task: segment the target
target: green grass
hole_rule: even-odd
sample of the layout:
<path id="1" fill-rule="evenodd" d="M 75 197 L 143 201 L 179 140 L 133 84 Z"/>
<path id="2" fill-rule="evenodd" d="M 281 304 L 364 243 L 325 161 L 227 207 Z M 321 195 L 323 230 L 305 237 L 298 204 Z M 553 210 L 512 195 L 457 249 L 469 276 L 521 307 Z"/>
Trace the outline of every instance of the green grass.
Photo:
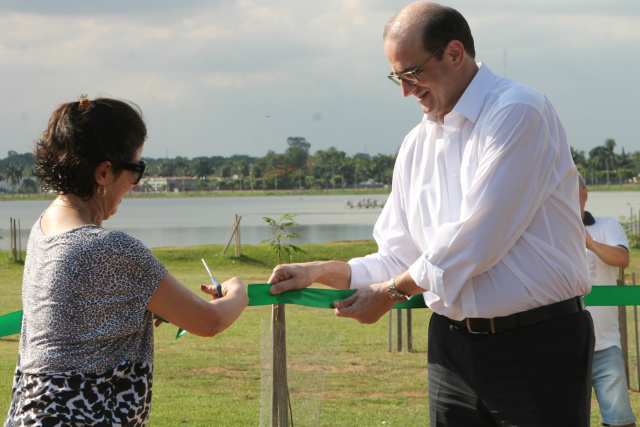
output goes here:
<path id="1" fill-rule="evenodd" d="M 342 337 L 332 361 L 323 364 L 329 373 L 321 393 L 320 426 L 424 426 L 428 420 L 426 347 L 429 310 L 413 310 L 413 352 L 387 352 L 387 316 L 374 325 L 362 325 L 350 319 L 338 319 L 331 310 L 288 305 L 286 311 L 289 342 L 289 362 L 301 361 L 301 366 L 289 374 L 309 374 L 299 380 L 304 384 L 314 380 L 312 373 L 324 359 L 304 354 L 310 346 L 324 356 L 331 356 L 331 340 Z M 258 426 L 261 403 L 261 325 L 270 323 L 270 306 L 248 307 L 235 324 L 218 336 L 210 339 L 186 335 L 170 346 L 177 329 L 167 324 L 156 329 L 154 393 L 150 426 Z M 185 248 L 160 248 L 153 251 L 177 278 L 196 292 L 199 284 L 206 283 L 208 278 L 200 259 L 204 258 L 218 280 L 237 275 L 247 283 L 265 283 L 269 276 L 276 257 L 265 245 L 243 246 L 243 256 L 236 258 L 222 256 L 222 244 Z M 8 251 L 0 252 L 0 315 L 20 309 L 22 265 L 8 262 Z M 373 241 L 343 244 L 301 245 L 308 253 L 295 256 L 295 262 L 316 259 L 347 259 L 376 251 Z M 17 357 L 18 335 L 0 338 L 0 418 L 5 415 L 11 399 L 11 380 Z M 636 413 L 640 415 L 633 307 L 628 307 L 630 362 L 631 368 L 632 404 Z M 627 271 L 640 271 L 640 250 L 632 250 L 632 264 Z M 592 426 L 599 426 L 599 415 L 595 401 L 592 410 Z M 306 414 L 297 414 L 294 402 L 294 417 L 301 418 Z M 302 396 L 307 400 L 315 398 L 312 394 Z"/>

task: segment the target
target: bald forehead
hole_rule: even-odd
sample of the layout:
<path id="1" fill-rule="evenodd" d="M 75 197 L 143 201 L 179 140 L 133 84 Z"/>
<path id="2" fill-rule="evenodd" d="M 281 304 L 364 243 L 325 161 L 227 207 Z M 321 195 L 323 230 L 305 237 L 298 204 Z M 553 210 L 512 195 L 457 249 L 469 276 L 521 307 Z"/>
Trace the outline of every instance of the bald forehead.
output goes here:
<path id="1" fill-rule="evenodd" d="M 418 1 L 410 4 L 399 11 L 389 22 L 385 28 L 384 37 L 385 41 L 405 41 L 408 39 L 420 38 L 434 11 L 444 8 L 436 3 L 424 1 Z"/>

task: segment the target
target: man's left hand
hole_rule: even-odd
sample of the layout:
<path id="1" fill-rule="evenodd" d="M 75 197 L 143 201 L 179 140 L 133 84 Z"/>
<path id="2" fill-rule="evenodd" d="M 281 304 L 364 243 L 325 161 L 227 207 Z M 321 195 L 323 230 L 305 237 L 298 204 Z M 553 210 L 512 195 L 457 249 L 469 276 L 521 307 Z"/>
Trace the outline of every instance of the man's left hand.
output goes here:
<path id="1" fill-rule="evenodd" d="M 376 322 L 393 307 L 397 303 L 390 299 L 386 283 L 376 284 L 360 289 L 353 295 L 343 300 L 332 303 L 336 309 L 336 315 L 340 317 L 345 317 L 352 318 L 364 324 L 372 324 Z"/>

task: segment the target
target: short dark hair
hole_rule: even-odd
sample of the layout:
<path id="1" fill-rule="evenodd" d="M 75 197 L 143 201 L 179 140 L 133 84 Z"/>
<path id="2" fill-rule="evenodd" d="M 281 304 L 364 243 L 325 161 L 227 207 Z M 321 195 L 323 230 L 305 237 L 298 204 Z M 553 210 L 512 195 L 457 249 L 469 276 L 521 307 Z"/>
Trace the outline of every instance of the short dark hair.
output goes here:
<path id="1" fill-rule="evenodd" d="M 415 17 L 414 24 L 422 26 L 422 41 L 423 47 L 427 52 L 436 53 L 436 59 L 441 60 L 444 54 L 444 49 L 438 52 L 439 49 L 446 46 L 453 40 L 457 40 L 462 43 L 467 54 L 475 59 L 475 51 L 474 40 L 469 26 L 465 18 L 455 9 L 437 4 L 436 3 L 425 4 L 421 11 L 422 16 Z M 398 17 L 402 10 L 387 23 L 384 30 L 383 37 L 386 40 L 392 25 L 397 21 Z"/>
<path id="2" fill-rule="evenodd" d="M 135 103 L 107 98 L 100 98 L 93 100 L 85 100 L 60 105 L 53 113 L 49 120 L 48 127 L 42 134 L 37 142 L 33 153 L 35 162 L 34 175 L 49 189 L 62 194 L 73 194 L 87 200 L 92 196 L 97 185 L 95 178 L 96 167 L 103 161 L 110 161 L 115 171 L 121 171 L 120 165 L 131 161 L 146 139 L 147 132 L 140 108 Z"/>
<path id="3" fill-rule="evenodd" d="M 444 6 L 433 8 L 424 26 L 422 38 L 423 44 L 426 50 L 433 53 L 438 49 L 446 46 L 451 40 L 457 40 L 462 43 L 467 54 L 475 59 L 475 51 L 474 40 L 469 26 L 465 18 L 457 10 Z M 444 53 L 444 49 L 436 55 L 437 59 L 442 59 Z"/>

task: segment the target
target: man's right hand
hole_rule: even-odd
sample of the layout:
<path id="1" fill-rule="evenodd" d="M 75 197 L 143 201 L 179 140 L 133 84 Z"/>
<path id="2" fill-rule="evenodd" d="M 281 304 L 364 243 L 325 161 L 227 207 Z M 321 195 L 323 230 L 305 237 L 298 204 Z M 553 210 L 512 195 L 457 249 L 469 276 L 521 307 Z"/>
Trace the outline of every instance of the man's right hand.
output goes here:
<path id="1" fill-rule="evenodd" d="M 308 263 L 300 263 L 296 264 L 282 264 L 275 267 L 267 283 L 273 284 L 270 289 L 271 294 L 279 294 L 288 290 L 306 288 L 314 282 L 315 278 L 311 274 L 311 270 L 314 268 Z"/>
<path id="2" fill-rule="evenodd" d="M 282 264 L 275 267 L 267 283 L 273 284 L 270 289 L 271 294 L 278 294 L 288 290 L 305 288 L 314 283 L 321 283 L 336 289 L 349 289 L 351 272 L 349 264 L 341 261 L 320 261 L 313 262 L 290 264 Z"/>

